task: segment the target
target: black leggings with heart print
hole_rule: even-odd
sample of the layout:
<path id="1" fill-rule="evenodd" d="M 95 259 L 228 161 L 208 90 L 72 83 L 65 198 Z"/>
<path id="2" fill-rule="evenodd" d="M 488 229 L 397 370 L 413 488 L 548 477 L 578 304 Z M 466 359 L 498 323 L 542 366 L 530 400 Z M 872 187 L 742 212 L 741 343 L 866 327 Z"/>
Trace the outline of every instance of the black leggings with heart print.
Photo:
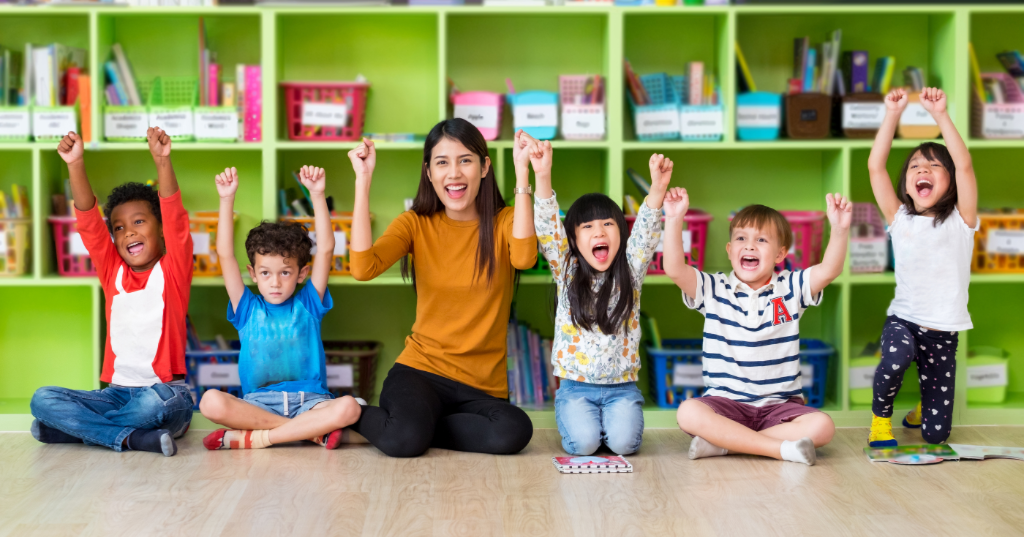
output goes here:
<path id="1" fill-rule="evenodd" d="M 881 417 L 892 417 L 895 397 L 902 385 L 904 374 L 912 362 L 917 363 L 920 380 L 922 401 L 922 436 L 927 443 L 942 443 L 950 435 L 953 409 L 956 362 L 955 356 L 958 344 L 958 332 L 953 332 L 929 330 L 895 316 L 889 316 L 886 320 L 881 341 L 881 362 L 875 373 L 873 390 L 874 394 L 872 408 L 874 415 Z"/>

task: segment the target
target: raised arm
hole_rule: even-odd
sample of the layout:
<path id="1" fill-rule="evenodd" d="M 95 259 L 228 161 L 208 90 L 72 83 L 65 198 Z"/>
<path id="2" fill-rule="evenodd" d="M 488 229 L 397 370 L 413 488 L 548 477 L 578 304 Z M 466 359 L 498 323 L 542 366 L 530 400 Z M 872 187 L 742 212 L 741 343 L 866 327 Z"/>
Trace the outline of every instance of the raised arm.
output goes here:
<path id="1" fill-rule="evenodd" d="M 626 252 L 629 266 L 635 280 L 642 282 L 659 243 L 662 239 L 662 207 L 673 170 L 673 162 L 669 159 L 660 154 L 653 154 L 649 163 L 652 181 L 650 191 L 636 217 L 632 231 L 628 239 Z"/>
<path id="2" fill-rule="evenodd" d="M 159 186 L 159 194 L 161 198 L 167 198 L 178 192 L 179 188 L 170 158 L 171 148 L 171 139 L 163 130 L 157 127 L 150 127 L 147 132 L 147 142 L 156 167 Z"/>
<path id="3" fill-rule="evenodd" d="M 80 211 L 88 211 L 96 205 L 96 198 L 87 177 L 84 162 L 84 143 L 78 134 L 70 131 L 61 141 L 58 146 L 58 153 L 68 166 L 70 182 L 75 208 Z"/>
<path id="4" fill-rule="evenodd" d="M 932 116 L 938 124 L 944 141 L 956 168 L 957 208 L 966 224 L 973 229 L 977 224 L 977 184 L 971 156 L 963 140 L 948 114 L 946 96 L 940 88 L 925 88 L 921 94 L 921 104 Z"/>
<path id="5" fill-rule="evenodd" d="M 310 281 L 316 289 L 321 300 L 323 300 L 327 287 L 335 245 L 334 233 L 326 200 L 325 191 L 325 172 L 323 168 L 308 166 L 303 166 L 299 173 L 300 181 L 309 191 L 314 213 L 317 254 L 314 259 Z"/>
<path id="6" fill-rule="evenodd" d="M 222 271 L 225 287 L 231 303 L 233 312 L 237 310 L 237 306 L 245 291 L 245 287 L 234 252 L 233 235 L 234 224 L 233 219 L 233 207 L 238 184 L 237 170 L 233 167 L 226 169 L 215 177 L 215 183 L 220 200 L 217 233 L 216 248 Z"/>
<path id="7" fill-rule="evenodd" d="M 348 156 L 355 172 L 355 192 L 352 227 L 351 248 L 353 252 L 362 252 L 370 249 L 373 245 L 369 205 L 370 188 L 376 161 L 375 143 L 365 138 L 360 145 L 348 152 Z"/>
<path id="8" fill-rule="evenodd" d="M 900 117 L 907 105 L 908 100 L 906 92 L 901 88 L 895 88 L 885 98 L 886 112 L 881 126 L 876 135 L 868 161 L 868 167 L 871 186 L 877 203 L 886 219 L 886 223 L 891 224 L 901 204 L 896 194 L 886 167 L 892 144 Z"/>
<path id="9" fill-rule="evenodd" d="M 538 188 L 541 181 L 545 181 L 550 192 L 551 171 L 553 152 L 549 141 L 538 142 L 521 130 L 516 132 L 513 148 L 513 153 L 516 176 L 516 189 L 513 219 L 513 238 L 522 239 L 533 237 L 537 234 L 534 224 L 533 204 L 531 197 L 527 190 L 529 186 L 529 165 L 532 161 Z"/>
<path id="10" fill-rule="evenodd" d="M 852 217 L 852 202 L 838 194 L 826 194 L 827 215 L 831 229 L 830 238 L 822 262 L 810 271 L 810 286 L 812 296 L 816 296 L 836 278 L 842 272 L 847 252 L 849 233 Z"/>
<path id="11" fill-rule="evenodd" d="M 696 299 L 698 272 L 686 262 L 682 236 L 684 220 L 689 204 L 688 194 L 685 188 L 673 187 L 664 198 L 664 207 L 666 218 L 663 240 L 663 268 L 672 281 L 691 299 Z"/>

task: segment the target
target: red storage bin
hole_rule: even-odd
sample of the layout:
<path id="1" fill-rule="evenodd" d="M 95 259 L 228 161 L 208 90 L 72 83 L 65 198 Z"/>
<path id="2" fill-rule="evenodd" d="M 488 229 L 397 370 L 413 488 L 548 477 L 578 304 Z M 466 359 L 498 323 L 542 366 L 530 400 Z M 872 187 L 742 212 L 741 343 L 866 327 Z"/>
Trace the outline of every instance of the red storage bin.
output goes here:
<path id="1" fill-rule="evenodd" d="M 364 82 L 281 82 L 285 99 L 285 114 L 289 139 L 301 141 L 356 141 L 362 138 L 365 113 L 367 91 L 370 85 Z"/>
<path id="2" fill-rule="evenodd" d="M 691 237 L 690 242 L 691 246 L 690 251 L 686 253 L 686 260 L 688 264 L 694 266 L 699 270 L 703 270 L 706 250 L 708 225 L 713 218 L 710 214 L 700 210 L 690 208 L 684 218 L 686 226 L 684 234 L 689 230 Z M 648 273 L 653 275 L 664 274 L 662 245 L 660 243 L 648 268 Z M 630 233 L 636 220 L 635 216 L 625 216 Z"/>
<path id="3" fill-rule="evenodd" d="M 77 231 L 77 219 L 73 216 L 49 216 L 48 220 L 53 228 L 53 235 L 55 246 L 55 258 L 58 274 L 62 276 L 96 276 L 96 270 L 85 248 Z"/>

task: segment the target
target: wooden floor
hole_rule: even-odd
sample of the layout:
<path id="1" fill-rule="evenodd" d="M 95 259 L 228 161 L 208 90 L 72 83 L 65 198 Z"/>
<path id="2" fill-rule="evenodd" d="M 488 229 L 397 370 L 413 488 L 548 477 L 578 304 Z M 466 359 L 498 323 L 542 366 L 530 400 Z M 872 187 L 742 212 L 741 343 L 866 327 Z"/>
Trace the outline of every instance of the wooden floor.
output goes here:
<path id="1" fill-rule="evenodd" d="M 43 535 L 147 536 L 152 535 L 277 535 L 410 536 L 427 535 L 563 537 L 672 535 L 729 536 L 861 535 L 906 537 L 912 535 L 1022 535 L 1024 527 L 1024 461 L 997 460 L 910 467 L 868 462 L 863 454 L 866 429 L 840 429 L 833 443 L 819 450 L 816 467 L 737 455 L 690 462 L 685 455 L 689 438 L 675 430 L 646 430 L 642 451 L 630 458 L 636 473 L 616 475 L 560 475 L 549 460 L 562 452 L 557 430 L 540 429 L 522 455 L 498 457 L 433 450 L 418 459 L 389 459 L 369 445 L 354 445 L 330 452 L 309 443 L 255 451 L 209 452 L 201 447 L 202 432 L 192 431 L 179 443 L 179 454 L 171 459 L 148 453 L 114 453 L 98 447 L 40 445 L 26 433 L 0 433 L 0 536 Z M 1024 427 L 958 427 L 953 433 L 953 443 L 1024 446 Z M 913 431 L 897 430 L 900 443 L 920 443 Z"/>

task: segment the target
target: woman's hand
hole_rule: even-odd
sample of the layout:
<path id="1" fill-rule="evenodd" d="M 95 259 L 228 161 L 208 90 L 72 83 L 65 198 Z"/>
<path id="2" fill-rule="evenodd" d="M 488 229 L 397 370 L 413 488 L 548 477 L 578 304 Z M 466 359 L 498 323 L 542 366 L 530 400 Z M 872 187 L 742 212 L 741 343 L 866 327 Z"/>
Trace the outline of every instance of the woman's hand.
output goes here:
<path id="1" fill-rule="evenodd" d="M 376 162 L 376 155 L 374 141 L 364 138 L 358 146 L 347 153 L 354 169 L 357 181 L 371 181 Z"/>

